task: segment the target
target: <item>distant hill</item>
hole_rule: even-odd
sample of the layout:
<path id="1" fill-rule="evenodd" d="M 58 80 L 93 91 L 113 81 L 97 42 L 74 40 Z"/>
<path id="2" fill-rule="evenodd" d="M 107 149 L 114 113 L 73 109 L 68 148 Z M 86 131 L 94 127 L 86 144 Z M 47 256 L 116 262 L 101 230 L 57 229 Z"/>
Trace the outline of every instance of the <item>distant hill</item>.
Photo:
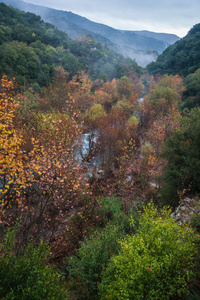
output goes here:
<path id="1" fill-rule="evenodd" d="M 195 72 L 200 66 L 200 23 L 194 26 L 184 38 L 167 48 L 158 58 L 156 62 L 150 63 L 147 67 L 148 71 L 153 74 L 159 73 L 162 74 L 173 74 L 171 75 L 178 74 L 184 76 L 188 75 Z"/>
<path id="2" fill-rule="evenodd" d="M 81 35 L 90 35 L 98 42 L 103 43 L 124 56 L 134 59 L 142 66 L 146 66 L 150 61 L 155 61 L 159 53 L 161 53 L 171 44 L 180 39 L 177 35 L 162 33 L 157 33 L 146 31 L 130 31 L 118 30 L 108 26 L 94 22 L 71 12 L 64 11 L 47 8 L 47 7 L 30 4 L 20 0 L 4 0 L 3 2 L 21 10 L 32 12 L 41 16 L 43 20 L 54 25 L 59 29 L 65 31 L 70 37 L 74 38 Z"/>
<path id="3" fill-rule="evenodd" d="M 133 60 L 129 58 L 125 58 L 121 55 L 113 51 L 103 44 L 97 42 L 91 37 L 84 36 L 78 40 L 72 40 L 67 33 L 56 28 L 52 24 L 44 22 L 41 17 L 29 12 L 26 13 L 0 2 L 0 77 L 4 74 L 10 77 L 15 77 L 18 84 L 23 85 L 34 85 L 37 90 L 46 85 L 51 81 L 57 67 L 62 66 L 70 77 L 82 71 L 87 71 L 92 79 L 111 80 L 114 78 L 120 78 L 128 74 L 134 70 L 138 75 L 142 73 L 142 68 Z"/>

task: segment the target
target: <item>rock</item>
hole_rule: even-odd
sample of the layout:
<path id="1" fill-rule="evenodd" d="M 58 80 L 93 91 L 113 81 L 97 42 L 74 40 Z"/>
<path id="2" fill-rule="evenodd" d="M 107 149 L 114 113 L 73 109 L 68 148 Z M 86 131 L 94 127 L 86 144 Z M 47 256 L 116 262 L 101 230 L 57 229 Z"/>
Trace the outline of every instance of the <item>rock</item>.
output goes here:
<path id="1" fill-rule="evenodd" d="M 96 177 L 98 180 L 102 180 L 104 178 L 105 172 L 102 170 L 98 170 L 96 173 Z"/>
<path id="2" fill-rule="evenodd" d="M 185 208 L 187 207 L 184 206 L 180 207 L 181 212 L 182 211 L 185 211 L 187 209 Z"/>
<path id="3" fill-rule="evenodd" d="M 149 185 L 152 187 L 159 188 L 159 185 L 154 182 L 150 182 Z"/>
<path id="4" fill-rule="evenodd" d="M 181 202 L 181 203 L 175 210 L 171 215 L 171 217 L 175 218 L 175 220 L 180 224 L 178 225 L 182 225 L 190 222 L 194 214 L 199 214 L 200 217 L 200 208 L 199 204 L 196 200 L 188 198 L 184 198 Z"/>
<path id="5" fill-rule="evenodd" d="M 128 181 L 132 181 L 132 176 L 129 175 L 126 180 Z"/>
<path id="6" fill-rule="evenodd" d="M 175 215 L 175 217 L 177 221 L 181 220 L 181 218 L 182 218 L 180 213 L 179 213 Z"/>

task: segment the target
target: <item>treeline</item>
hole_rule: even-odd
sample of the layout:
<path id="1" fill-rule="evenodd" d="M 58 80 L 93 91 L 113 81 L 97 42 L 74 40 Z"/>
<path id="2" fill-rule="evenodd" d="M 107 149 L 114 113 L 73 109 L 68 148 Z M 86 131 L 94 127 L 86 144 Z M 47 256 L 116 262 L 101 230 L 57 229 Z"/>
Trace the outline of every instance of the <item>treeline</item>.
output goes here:
<path id="1" fill-rule="evenodd" d="M 56 66 L 62 65 L 67 72 L 72 75 L 81 70 L 86 70 L 93 79 L 101 79 L 105 81 L 125 75 L 132 70 L 140 73 L 141 69 L 136 62 L 130 59 L 125 59 L 120 55 L 108 49 L 108 47 L 96 42 L 90 37 L 83 36 L 76 40 L 72 40 L 63 32 L 57 29 L 53 26 L 42 21 L 40 17 L 30 13 L 25 13 L 14 9 L 2 3 L 0 5 L 0 57 L 1 61 L 0 68 L 0 74 L 5 74 L 11 77 L 15 77 L 17 82 L 21 85 L 32 83 L 36 89 L 47 84 L 52 78 Z"/>

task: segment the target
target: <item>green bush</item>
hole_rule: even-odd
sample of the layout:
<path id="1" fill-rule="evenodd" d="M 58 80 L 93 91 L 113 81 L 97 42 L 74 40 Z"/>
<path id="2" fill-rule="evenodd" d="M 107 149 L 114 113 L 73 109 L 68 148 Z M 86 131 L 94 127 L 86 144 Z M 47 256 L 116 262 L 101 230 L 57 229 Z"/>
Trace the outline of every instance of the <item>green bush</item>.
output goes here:
<path id="1" fill-rule="evenodd" d="M 60 284 L 60 275 L 52 268 L 48 266 L 49 247 L 42 241 L 40 243 L 36 248 L 30 242 L 27 247 L 17 255 L 15 250 L 16 238 L 16 232 L 11 230 L 6 233 L 4 243 L 1 243 L 0 248 L 0 299 L 9 300 L 23 300 L 56 299 L 67 299 L 67 292 Z"/>
<path id="2" fill-rule="evenodd" d="M 75 255 L 67 259 L 67 270 L 71 291 L 76 294 L 78 299 L 98 299 L 97 292 L 97 285 L 101 278 L 101 273 L 104 267 L 107 265 L 108 261 L 112 255 L 118 253 L 120 246 L 117 240 L 125 236 L 126 233 L 130 233 L 131 229 L 129 218 L 122 210 L 122 204 L 120 200 L 116 198 L 102 197 L 98 199 L 98 205 L 99 209 L 97 212 L 99 222 L 103 228 L 100 232 L 99 229 L 95 228 L 93 234 L 81 244 L 81 247 L 77 250 Z"/>
<path id="3" fill-rule="evenodd" d="M 196 265 L 194 270 L 195 274 L 194 279 L 191 285 L 190 292 L 190 293 L 187 298 L 184 299 L 187 300 L 199 300 L 200 298 L 200 255 L 198 255 L 196 261 Z M 196 228 L 195 229 L 200 235 L 200 201 L 199 203 L 198 201 L 197 206 L 194 207 L 195 211 L 190 221 L 190 224 L 192 228 Z M 200 254 L 200 240 L 199 243 L 199 249 L 198 254 Z"/>
<path id="4" fill-rule="evenodd" d="M 71 290 L 77 295 L 77 299 L 98 299 L 97 294 L 97 285 L 100 280 L 101 273 L 103 269 L 107 264 L 111 256 L 117 253 L 120 247 L 119 243 L 116 241 L 120 238 L 124 237 L 125 235 L 124 231 L 120 227 L 113 225 L 109 225 L 100 232 L 96 233 L 96 235 L 83 242 L 80 248 L 77 250 L 76 255 L 69 258 L 67 264 L 67 269 Z"/>
<path id="5" fill-rule="evenodd" d="M 105 226 L 109 223 L 115 225 L 117 224 L 123 226 L 126 232 L 129 232 L 130 230 L 130 225 L 129 218 L 124 212 L 122 209 L 122 201 L 116 198 L 102 197 L 99 199 L 100 211 L 100 216 L 102 224 L 102 226 Z"/>
<path id="6" fill-rule="evenodd" d="M 170 217 L 170 211 L 165 208 L 159 213 L 152 203 L 148 204 L 140 218 L 138 231 L 136 235 L 121 241 L 121 249 L 119 254 L 112 257 L 108 265 L 105 269 L 102 275 L 102 281 L 99 285 L 100 295 L 101 299 L 136 299 L 166 300 L 176 296 L 181 296 L 187 292 L 188 288 L 188 283 L 191 278 L 194 265 L 194 260 L 197 249 L 196 243 L 197 237 L 191 228 L 181 227 L 176 224 L 174 219 Z"/>
<path id="7" fill-rule="evenodd" d="M 200 232 L 200 202 L 199 200 L 193 209 L 195 210 L 195 212 L 192 216 L 190 220 L 190 224 L 192 228 L 194 228 L 199 234 Z"/>

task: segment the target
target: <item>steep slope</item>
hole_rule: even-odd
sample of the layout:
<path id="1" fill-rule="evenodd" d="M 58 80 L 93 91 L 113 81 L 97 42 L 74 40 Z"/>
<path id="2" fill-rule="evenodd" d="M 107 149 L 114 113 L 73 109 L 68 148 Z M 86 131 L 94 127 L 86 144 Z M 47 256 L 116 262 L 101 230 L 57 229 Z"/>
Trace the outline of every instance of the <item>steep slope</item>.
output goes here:
<path id="1" fill-rule="evenodd" d="M 41 20 L 41 17 L 29 12 L 27 13 L 20 11 L 0 2 L 0 75 L 5 74 L 10 77 L 14 76 L 19 84 L 33 84 L 41 87 L 47 84 L 52 79 L 56 66 L 62 66 L 69 75 L 72 76 L 82 70 L 88 72 L 93 79 L 99 79 L 108 80 L 114 78 L 119 78 L 134 70 L 140 74 L 141 69 L 136 62 L 130 59 L 126 59 L 121 55 L 111 50 L 103 44 L 97 42 L 89 36 L 78 40 L 73 40 L 64 32 L 59 30 L 52 25 Z"/>
<path id="2" fill-rule="evenodd" d="M 82 35 L 91 35 L 95 40 L 103 43 L 109 46 L 113 50 L 117 51 L 117 52 L 136 60 L 140 65 L 144 66 L 148 63 L 155 60 L 157 57 L 158 53 L 162 53 L 167 47 L 168 45 L 173 43 L 179 39 L 176 35 L 156 33 L 145 31 L 128 31 L 118 30 L 105 25 L 93 22 L 85 18 L 71 12 L 57 10 L 26 3 L 20 0 L 5 0 L 2 2 L 12 5 L 12 6 L 21 10 L 28 11 L 38 14 L 47 22 L 54 24 L 57 28 L 67 32 L 69 36 L 73 38 Z"/>
<path id="3" fill-rule="evenodd" d="M 148 71 L 153 74 L 159 73 L 162 74 L 168 73 L 169 74 L 177 74 L 185 76 L 196 71 L 200 66 L 200 23 L 194 26 L 185 37 L 178 41 L 173 45 L 169 46 L 158 58 L 156 62 L 153 62 L 147 66 Z"/>

